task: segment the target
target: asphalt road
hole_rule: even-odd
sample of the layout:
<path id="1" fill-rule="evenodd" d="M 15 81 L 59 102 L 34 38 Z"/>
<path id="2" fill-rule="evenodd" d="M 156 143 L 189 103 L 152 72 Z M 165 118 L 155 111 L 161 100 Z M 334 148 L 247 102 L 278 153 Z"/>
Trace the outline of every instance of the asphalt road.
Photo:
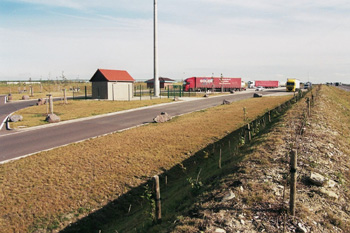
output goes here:
<path id="1" fill-rule="evenodd" d="M 235 94 L 215 97 L 205 98 L 193 101 L 182 101 L 160 106 L 154 106 L 125 112 L 112 115 L 104 116 L 92 119 L 85 119 L 68 123 L 53 124 L 48 127 L 39 127 L 34 129 L 13 131 L 10 133 L 0 134 L 0 163 L 6 161 L 25 156 L 35 153 L 94 137 L 114 132 L 147 123 L 152 122 L 154 117 L 162 112 L 166 112 L 172 116 L 175 116 L 192 112 L 222 104 L 223 100 L 236 101 L 253 97 L 254 92 L 249 91 Z M 1 111 L 4 109 L 12 112 L 20 107 L 20 105 L 15 106 L 1 107 Z M 277 90 L 266 90 L 261 93 L 268 94 L 282 92 Z"/>
<path id="2" fill-rule="evenodd" d="M 10 102 L 6 104 L 1 104 L 0 107 L 0 131 L 1 129 L 2 123 L 5 121 L 8 115 L 23 108 L 24 108 L 35 105 L 35 103 L 38 101 L 36 100 L 32 100 L 28 101 L 24 101 L 13 103 Z"/>
<path id="3" fill-rule="evenodd" d="M 343 86 L 339 86 L 337 87 L 346 91 L 350 91 L 350 85 L 341 85 Z"/>
<path id="4" fill-rule="evenodd" d="M 0 106 L 0 133 L 2 129 L 3 130 L 6 130 L 6 126 L 4 124 L 7 118 L 10 114 L 19 110 L 25 108 L 36 105 L 36 103 L 39 101 L 36 99 L 34 100 L 19 101 L 9 102 L 5 104 L 1 103 Z M 58 97 L 56 97 L 52 99 L 54 100 L 52 101 L 59 101 L 63 98 Z M 72 99 L 72 97 L 67 97 L 67 99 Z M 82 98 L 80 97 L 74 97 L 77 98 Z"/>

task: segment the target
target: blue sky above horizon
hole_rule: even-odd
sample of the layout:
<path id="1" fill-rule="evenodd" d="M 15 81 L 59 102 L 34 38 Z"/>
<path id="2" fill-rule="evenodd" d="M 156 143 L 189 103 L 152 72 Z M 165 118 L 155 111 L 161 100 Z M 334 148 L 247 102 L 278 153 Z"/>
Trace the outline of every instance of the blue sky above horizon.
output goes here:
<path id="1" fill-rule="evenodd" d="M 241 77 L 245 80 L 270 79 L 284 80 L 291 77 L 318 82 L 336 81 L 350 82 L 350 3 L 346 0 L 298 0 L 294 1 L 272 0 L 158 0 L 159 28 L 159 68 L 161 76 L 176 79 L 182 79 L 193 76 L 218 76 L 222 73 L 228 77 Z M 127 70 L 135 79 L 148 79 L 153 77 L 153 0 L 103 0 L 99 1 L 87 0 L 58 0 L 54 1 L 36 0 L 0 0 L 0 80 L 54 79 L 61 76 L 62 72 L 69 78 L 89 79 L 98 68 Z"/>

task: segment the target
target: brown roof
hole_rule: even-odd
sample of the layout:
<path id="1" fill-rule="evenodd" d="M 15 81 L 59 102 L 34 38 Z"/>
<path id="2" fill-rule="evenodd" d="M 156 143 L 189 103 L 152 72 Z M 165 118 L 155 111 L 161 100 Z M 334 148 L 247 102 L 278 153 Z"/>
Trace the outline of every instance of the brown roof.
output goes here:
<path id="1" fill-rule="evenodd" d="M 171 78 L 159 77 L 159 81 L 162 82 L 175 82 L 175 80 L 169 79 Z M 153 83 L 154 81 L 154 79 L 150 79 L 145 82 L 147 83 Z"/>
<path id="2" fill-rule="evenodd" d="M 121 70 L 114 70 L 102 69 L 98 69 L 91 79 L 90 78 L 90 82 L 109 81 L 122 81 L 133 82 L 135 81 L 130 75 L 127 71 Z"/>

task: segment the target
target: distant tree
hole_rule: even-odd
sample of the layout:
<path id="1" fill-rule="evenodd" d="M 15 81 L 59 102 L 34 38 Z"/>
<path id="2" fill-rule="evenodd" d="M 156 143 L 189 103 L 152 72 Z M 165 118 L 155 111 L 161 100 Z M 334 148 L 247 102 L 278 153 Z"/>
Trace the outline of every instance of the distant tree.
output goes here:
<path id="1" fill-rule="evenodd" d="M 64 74 L 64 71 L 62 71 L 62 76 L 61 77 L 63 86 L 67 86 L 68 84 L 68 80 Z"/>

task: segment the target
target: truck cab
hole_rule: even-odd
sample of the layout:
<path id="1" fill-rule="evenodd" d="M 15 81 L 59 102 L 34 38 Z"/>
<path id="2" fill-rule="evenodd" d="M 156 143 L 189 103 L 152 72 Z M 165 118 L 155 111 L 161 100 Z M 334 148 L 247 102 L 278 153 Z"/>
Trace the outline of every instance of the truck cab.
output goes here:
<path id="1" fill-rule="evenodd" d="M 297 79 L 287 79 L 286 86 L 286 91 L 290 92 L 294 92 L 299 90 L 300 88 L 300 81 Z"/>
<path id="2" fill-rule="evenodd" d="M 183 90 L 186 91 L 191 91 L 189 90 L 193 91 L 195 86 L 195 78 L 191 77 L 193 78 L 188 78 L 185 80 L 184 81 L 183 86 Z"/>
<path id="3" fill-rule="evenodd" d="M 248 88 L 255 88 L 255 81 L 248 81 Z"/>

